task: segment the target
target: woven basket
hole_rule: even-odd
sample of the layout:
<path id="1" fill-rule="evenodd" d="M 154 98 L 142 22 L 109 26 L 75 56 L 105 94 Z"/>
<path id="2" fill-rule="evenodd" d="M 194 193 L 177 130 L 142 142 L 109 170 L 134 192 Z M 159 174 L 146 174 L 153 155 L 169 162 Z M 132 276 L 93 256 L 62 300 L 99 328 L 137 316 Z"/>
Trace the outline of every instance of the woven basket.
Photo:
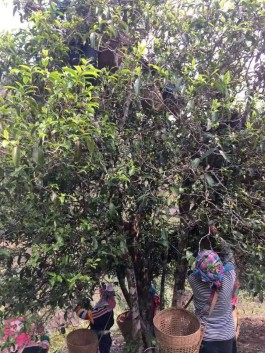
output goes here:
<path id="1" fill-rule="evenodd" d="M 198 353 L 201 341 L 201 330 L 200 323 L 198 319 L 195 315 L 188 311 L 184 309 L 178 308 L 171 308 L 160 311 L 153 319 L 158 348 L 160 353 Z"/>
<path id="2" fill-rule="evenodd" d="M 96 353 L 98 349 L 98 339 L 96 335 L 93 331 L 83 328 L 85 329 L 78 329 L 69 333 L 66 338 L 68 350 L 69 350 L 69 353 Z"/>
<path id="3" fill-rule="evenodd" d="M 117 324 L 125 340 L 127 341 L 132 339 L 132 319 L 131 317 L 127 317 L 127 314 L 131 311 L 127 311 L 122 313 L 117 317 Z"/>

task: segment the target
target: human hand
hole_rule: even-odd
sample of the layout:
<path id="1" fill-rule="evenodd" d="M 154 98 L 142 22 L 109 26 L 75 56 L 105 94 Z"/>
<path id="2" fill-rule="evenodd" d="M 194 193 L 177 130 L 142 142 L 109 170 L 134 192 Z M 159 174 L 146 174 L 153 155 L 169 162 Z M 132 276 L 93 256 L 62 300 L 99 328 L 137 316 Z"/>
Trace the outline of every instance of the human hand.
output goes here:
<path id="1" fill-rule="evenodd" d="M 209 226 L 209 231 L 211 235 L 216 236 L 214 235 L 218 234 L 218 230 L 214 224 L 213 224 Z"/>
<path id="2" fill-rule="evenodd" d="M 74 298 L 69 301 L 69 305 L 67 306 L 67 310 L 71 311 L 75 311 L 76 309 L 76 308 L 80 307 L 80 301 L 76 298 Z"/>

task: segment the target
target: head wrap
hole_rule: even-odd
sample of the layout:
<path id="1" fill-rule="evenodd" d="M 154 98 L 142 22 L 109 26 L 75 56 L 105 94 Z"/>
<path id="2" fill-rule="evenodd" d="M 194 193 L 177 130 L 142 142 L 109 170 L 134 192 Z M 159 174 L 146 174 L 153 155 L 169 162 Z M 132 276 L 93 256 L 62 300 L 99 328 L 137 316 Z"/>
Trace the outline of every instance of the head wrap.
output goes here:
<path id="1" fill-rule="evenodd" d="M 201 281 L 209 283 L 210 287 L 219 289 L 222 285 L 222 279 L 225 272 L 225 269 L 222 262 L 217 253 L 211 250 L 204 250 L 198 254 L 195 264 L 195 268 L 193 272 Z"/>
<path id="2" fill-rule="evenodd" d="M 101 298 L 97 304 L 96 304 L 95 308 L 100 306 L 105 302 L 109 304 L 112 309 L 114 309 L 116 305 L 115 296 L 116 296 L 114 288 L 111 284 L 107 284 L 105 288 L 101 287 L 99 290 Z"/>
<path id="3" fill-rule="evenodd" d="M 107 284 L 105 289 L 106 291 L 114 294 L 115 296 L 115 291 L 113 285 L 111 284 Z"/>

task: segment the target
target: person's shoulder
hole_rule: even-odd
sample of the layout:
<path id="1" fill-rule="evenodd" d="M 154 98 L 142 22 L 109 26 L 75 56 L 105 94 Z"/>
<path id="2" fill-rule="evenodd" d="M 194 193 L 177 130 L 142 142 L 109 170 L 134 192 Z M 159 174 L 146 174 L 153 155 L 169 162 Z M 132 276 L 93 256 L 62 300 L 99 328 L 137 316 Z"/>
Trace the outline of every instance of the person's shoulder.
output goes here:
<path id="1" fill-rule="evenodd" d="M 233 282 L 234 283 L 236 279 L 236 273 L 235 269 L 230 269 L 232 270 L 227 271 L 224 273 L 224 277 L 223 277 L 225 281 Z"/>
<path id="2" fill-rule="evenodd" d="M 231 262 L 231 268 L 227 268 L 229 269 L 224 272 L 224 276 L 231 277 L 236 277 L 236 273 L 235 268 Z"/>
<path id="3" fill-rule="evenodd" d="M 194 285 L 195 285 L 199 282 L 201 282 L 193 272 L 188 276 L 188 281 L 191 286 Z"/>
<path id="4" fill-rule="evenodd" d="M 192 271 L 188 276 L 188 281 L 190 281 L 188 282 L 193 281 L 194 277 L 194 273 Z"/>
<path id="5" fill-rule="evenodd" d="M 93 313 L 104 311 L 111 311 L 112 309 L 109 304 L 104 304 L 99 306 L 98 306 L 93 309 L 92 312 Z"/>

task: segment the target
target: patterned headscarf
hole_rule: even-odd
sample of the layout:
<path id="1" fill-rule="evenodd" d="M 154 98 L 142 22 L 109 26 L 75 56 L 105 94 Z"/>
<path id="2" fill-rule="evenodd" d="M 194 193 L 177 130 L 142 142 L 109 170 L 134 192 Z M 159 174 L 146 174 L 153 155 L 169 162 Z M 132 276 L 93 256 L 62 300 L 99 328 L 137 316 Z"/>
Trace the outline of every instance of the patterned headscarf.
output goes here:
<path id="1" fill-rule="evenodd" d="M 225 270 L 222 262 L 217 253 L 211 250 L 204 250 L 198 254 L 195 264 L 195 268 L 193 272 L 199 279 L 210 284 L 210 287 L 219 289 L 222 285 L 222 280 Z"/>

